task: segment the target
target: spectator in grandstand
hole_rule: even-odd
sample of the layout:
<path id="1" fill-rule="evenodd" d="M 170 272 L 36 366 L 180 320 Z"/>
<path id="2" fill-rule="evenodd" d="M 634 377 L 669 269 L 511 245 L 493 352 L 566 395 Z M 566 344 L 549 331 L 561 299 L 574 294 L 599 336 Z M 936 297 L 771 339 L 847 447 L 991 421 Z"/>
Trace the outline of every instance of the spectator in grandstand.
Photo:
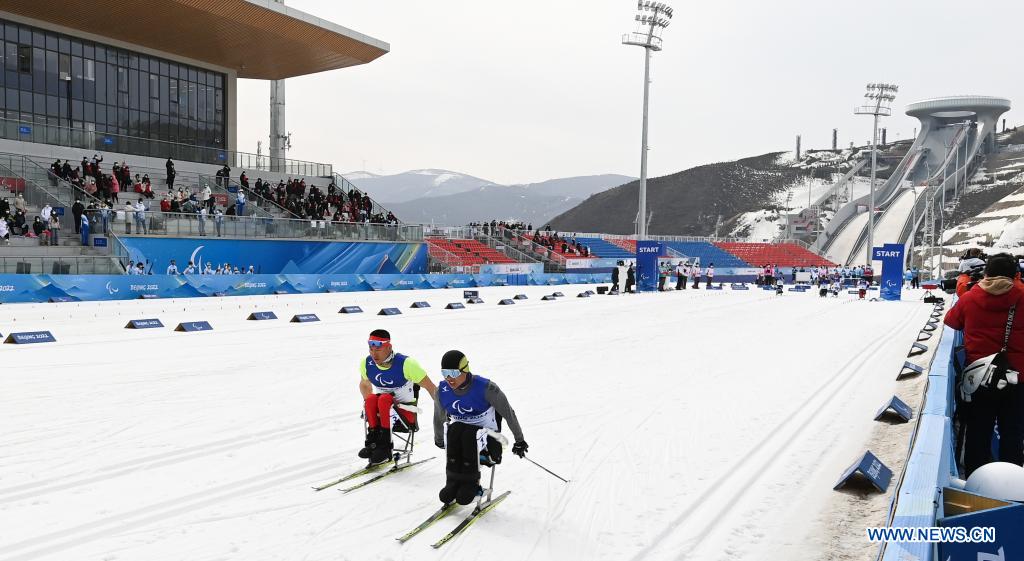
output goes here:
<path id="1" fill-rule="evenodd" d="M 122 211 L 125 220 L 126 230 L 126 234 L 131 234 L 131 226 L 135 210 L 132 204 L 126 201 L 125 205 Z"/>
<path id="2" fill-rule="evenodd" d="M 715 273 L 714 268 L 714 264 L 710 263 L 707 269 L 705 274 L 706 278 L 706 288 L 711 288 Z"/>
<path id="3" fill-rule="evenodd" d="M 13 218 L 13 232 L 17 235 L 25 235 L 27 232 L 27 219 L 24 210 L 19 209 L 15 211 Z"/>
<path id="4" fill-rule="evenodd" d="M 170 275 L 178 275 L 179 271 L 177 267 L 174 259 L 171 259 L 165 274 Z"/>
<path id="5" fill-rule="evenodd" d="M 136 264 L 136 270 L 135 274 L 138 275 L 145 275 L 146 273 L 144 264 L 140 262 Z"/>
<path id="6" fill-rule="evenodd" d="M 16 211 L 21 211 L 23 214 L 27 212 L 27 206 L 22 193 L 18 192 L 16 195 L 14 202 L 14 207 Z"/>
<path id="7" fill-rule="evenodd" d="M 210 262 L 208 260 L 202 273 L 204 275 L 210 275 L 214 274 L 214 272 Z"/>
<path id="8" fill-rule="evenodd" d="M 685 290 L 686 288 L 688 265 L 683 261 L 679 261 L 677 265 L 675 270 L 677 279 L 675 290 Z"/>
<path id="9" fill-rule="evenodd" d="M 82 214 L 80 222 L 80 228 L 81 244 L 83 247 L 88 245 L 89 234 L 90 226 L 90 222 L 87 214 Z"/>
<path id="10" fill-rule="evenodd" d="M 40 216 L 36 216 L 34 219 L 31 232 L 33 237 L 41 238 L 46 227 L 43 223 Z"/>
<path id="11" fill-rule="evenodd" d="M 187 266 L 183 274 L 187 275 L 191 275 L 196 273 L 196 268 L 193 262 L 189 261 Z"/>
<path id="12" fill-rule="evenodd" d="M 207 207 L 207 209 L 212 211 L 215 202 L 212 194 L 212 190 L 208 184 L 204 183 L 201 198 L 202 203 Z"/>
<path id="13" fill-rule="evenodd" d="M 137 233 L 142 234 L 147 234 L 146 225 L 146 212 L 147 210 L 142 198 L 139 198 L 134 208 Z"/>
<path id="14" fill-rule="evenodd" d="M 41 218 L 44 224 L 48 224 L 51 213 L 52 214 L 53 210 L 50 204 L 46 203 L 40 211 L 39 217 Z"/>
<path id="15" fill-rule="evenodd" d="M 206 219 L 208 212 L 207 207 L 204 205 L 199 208 L 197 212 L 199 233 L 200 236 L 205 236 L 205 227 Z"/>
<path id="16" fill-rule="evenodd" d="M 241 174 L 240 175 L 239 182 L 241 186 L 247 189 L 250 187 L 249 183 L 249 179 L 247 175 L 244 170 L 243 170 Z"/>
<path id="17" fill-rule="evenodd" d="M 1015 316 L 1018 309 L 1024 312 L 1024 289 L 1020 284 L 1017 264 L 1011 255 L 1003 253 L 990 257 L 984 267 L 984 277 L 978 284 L 978 288 L 966 292 L 947 313 L 944 322 L 954 329 L 963 331 L 967 365 L 1003 350 L 1010 312 L 1014 314 L 1013 322 L 1009 327 L 1009 341 L 1005 343 L 1007 366 L 1011 371 L 1024 372 L 1024 320 Z M 980 466 L 992 461 L 991 448 L 994 426 L 998 420 L 999 430 L 999 461 L 1024 465 L 1024 392 L 1020 383 L 1006 385 L 1001 389 L 996 385 L 978 387 L 966 407 L 965 471 L 968 476 Z"/>
<path id="18" fill-rule="evenodd" d="M 166 194 L 160 202 L 160 208 L 161 212 L 172 212 L 172 206 L 170 198 Z"/>
<path id="19" fill-rule="evenodd" d="M 236 214 L 239 216 L 245 216 L 246 196 L 243 190 L 239 189 L 236 195 L 236 200 L 235 204 L 236 208 Z"/>
<path id="20" fill-rule="evenodd" d="M 176 172 L 174 163 L 169 156 L 165 164 L 166 172 L 166 176 L 167 186 L 169 190 L 173 189 Z"/>
<path id="21" fill-rule="evenodd" d="M 48 239 L 49 241 L 49 245 L 55 246 L 59 245 L 59 231 L 61 227 L 59 216 L 56 212 L 51 213 L 48 227 L 49 235 Z"/>
<path id="22" fill-rule="evenodd" d="M 10 223 L 7 217 L 3 216 L 4 217 L 0 217 L 0 239 L 2 239 L 5 245 L 9 244 L 10 236 Z"/>
<path id="23" fill-rule="evenodd" d="M 85 207 L 78 198 L 72 206 L 72 212 L 74 220 L 75 233 L 78 234 L 80 233 L 80 219 L 85 210 Z"/>
<path id="24" fill-rule="evenodd" d="M 106 200 L 99 208 L 99 215 L 102 227 L 100 231 L 104 234 L 109 234 L 109 230 L 111 219 L 113 206 L 110 200 Z"/>
<path id="25" fill-rule="evenodd" d="M 222 235 L 223 219 L 224 215 L 219 206 L 214 208 L 214 220 L 216 233 L 217 237 L 221 237 Z"/>

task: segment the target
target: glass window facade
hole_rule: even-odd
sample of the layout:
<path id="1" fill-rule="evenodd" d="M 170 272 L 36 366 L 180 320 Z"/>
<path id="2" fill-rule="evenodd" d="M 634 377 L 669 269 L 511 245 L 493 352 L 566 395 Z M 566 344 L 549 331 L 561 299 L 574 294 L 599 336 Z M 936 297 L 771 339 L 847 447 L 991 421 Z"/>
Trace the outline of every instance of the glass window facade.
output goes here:
<path id="1" fill-rule="evenodd" d="M 224 150 L 226 142 L 225 74 L 220 73 L 0 19 L 0 117 L 26 125 L 56 127 L 97 134 L 110 149 L 131 153 L 151 152 L 155 147 L 141 148 L 140 139 L 170 142 Z"/>

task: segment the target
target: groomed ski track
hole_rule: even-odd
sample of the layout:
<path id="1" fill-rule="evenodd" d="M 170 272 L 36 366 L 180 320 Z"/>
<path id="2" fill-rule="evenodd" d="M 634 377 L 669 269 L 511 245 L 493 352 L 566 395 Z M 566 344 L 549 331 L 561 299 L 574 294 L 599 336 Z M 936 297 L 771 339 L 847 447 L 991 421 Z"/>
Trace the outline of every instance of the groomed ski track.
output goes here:
<path id="1" fill-rule="evenodd" d="M 479 288 L 485 303 L 447 311 L 443 304 L 460 300 L 461 290 L 416 291 L 5 306 L 0 309 L 2 331 L 52 329 L 58 343 L 4 348 L 0 398 L 0 561 L 91 559 L 156 561 L 406 559 L 657 560 L 770 560 L 778 544 L 799 542 L 830 497 L 836 477 L 861 452 L 876 409 L 896 391 L 895 375 L 930 308 L 916 302 L 868 303 L 844 294 L 838 299 L 819 299 L 816 294 L 710 291 L 575 298 L 582 286 Z M 508 452 L 496 478 L 496 493 L 512 489 L 512 495 L 460 537 L 436 551 L 429 547 L 469 511 L 460 509 L 404 545 L 395 540 L 439 507 L 436 495 L 443 481 L 443 461 L 434 460 L 347 495 L 332 489 L 314 493 L 310 487 L 357 469 L 361 434 L 356 366 L 366 353 L 366 334 L 379 326 L 390 330 L 398 351 L 418 358 L 437 381 L 440 355 L 455 347 L 467 353 L 473 371 L 494 379 L 508 395 L 524 427 L 532 458 L 573 481 L 568 486 Z M 426 416 L 414 459 L 444 455 L 432 445 L 429 400 L 421 400 Z M 125 330 L 128 319 L 162 318 L 166 329 Z M 171 332 L 179 321 L 211 321 L 213 332 Z M 276 311 L 278 321 L 244 321 L 250 311 Z M 320 323 L 287 323 L 296 313 L 317 313 Z M 375 312 L 386 305 L 402 308 L 403 316 L 377 317 Z M 338 315 L 342 305 L 361 305 L 366 314 Z M 522 293 L 530 298 L 498 307 L 497 300 Z M 557 289 L 567 296 L 552 303 L 539 298 Z M 419 299 L 430 302 L 430 309 L 408 309 Z"/>

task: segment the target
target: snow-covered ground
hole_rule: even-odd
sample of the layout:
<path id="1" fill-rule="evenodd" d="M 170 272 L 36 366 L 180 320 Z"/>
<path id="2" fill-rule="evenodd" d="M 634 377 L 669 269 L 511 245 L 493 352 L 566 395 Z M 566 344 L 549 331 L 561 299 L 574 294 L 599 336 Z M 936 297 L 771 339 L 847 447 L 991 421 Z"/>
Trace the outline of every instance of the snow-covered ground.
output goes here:
<path id="1" fill-rule="evenodd" d="M 0 555 L 3 561 L 499 559 L 568 560 L 776 560 L 780 546 L 815 559 L 828 558 L 828 537 L 807 535 L 835 496 L 830 486 L 863 449 L 875 409 L 896 390 L 895 375 L 930 308 L 915 301 L 888 303 L 818 298 L 816 294 L 710 291 L 574 298 L 584 286 L 480 288 L 485 304 L 444 311 L 462 292 L 447 290 L 1 306 L 3 332 L 51 329 L 58 343 L 0 347 L 4 365 L 0 391 Z M 444 453 L 433 447 L 427 422 L 415 456 L 438 458 L 349 495 L 309 488 L 362 465 L 355 455 L 363 440 L 356 366 L 366 353 L 365 337 L 378 326 L 391 331 L 397 350 L 421 360 L 436 381 L 440 356 L 454 347 L 467 353 L 473 371 L 500 383 L 520 417 L 532 458 L 573 481 L 567 485 L 508 453 L 497 473 L 496 489 L 513 491 L 510 497 L 463 535 L 436 552 L 427 545 L 456 524 L 455 516 L 402 546 L 393 540 L 437 508 Z M 170 331 L 179 321 L 209 320 L 215 330 L 188 334 Z M 128 319 L 161 317 L 166 329 L 125 330 Z M 250 311 L 276 311 L 278 321 L 245 321 Z M 287 323 L 295 313 L 319 313 L 320 323 Z M 835 527 L 837 538 L 864 535 L 862 527 Z M 401 307 L 403 316 L 379 317 L 373 313 L 385 306 Z M 341 305 L 362 305 L 365 315 L 338 315 Z M 530 296 L 512 306 L 497 306 L 498 297 Z M 565 292 L 566 299 L 540 301 L 553 289 Z M 430 309 L 408 309 L 417 300 L 430 301 Z M 433 404 L 420 400 L 428 416 Z"/>

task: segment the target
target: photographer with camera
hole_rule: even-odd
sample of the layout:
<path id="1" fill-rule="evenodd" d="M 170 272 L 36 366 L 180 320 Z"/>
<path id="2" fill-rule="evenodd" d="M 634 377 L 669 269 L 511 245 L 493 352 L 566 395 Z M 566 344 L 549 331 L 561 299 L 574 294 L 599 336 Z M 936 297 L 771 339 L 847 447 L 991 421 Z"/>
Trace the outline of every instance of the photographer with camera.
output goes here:
<path id="1" fill-rule="evenodd" d="M 964 412 L 966 433 L 965 452 L 965 469 L 968 476 L 977 468 L 992 461 L 992 435 L 997 421 L 1000 434 L 998 460 L 1021 465 L 1024 461 L 1024 390 L 1018 383 L 1018 373 L 1024 370 L 1024 321 L 1015 316 L 1024 311 L 1024 287 L 1021 283 L 1017 261 L 1009 254 L 1002 253 L 989 257 L 983 267 L 983 277 L 974 289 L 968 289 L 946 315 L 944 323 L 954 329 L 963 331 L 966 366 L 958 382 L 962 400 L 969 404 Z M 970 259 L 981 260 L 980 255 L 971 255 Z M 977 265 L 968 264 L 968 271 Z"/>
<path id="2" fill-rule="evenodd" d="M 958 269 L 958 275 L 956 283 L 956 295 L 961 296 L 983 279 L 986 262 L 986 257 L 979 248 L 972 248 L 967 250 L 961 259 Z"/>

